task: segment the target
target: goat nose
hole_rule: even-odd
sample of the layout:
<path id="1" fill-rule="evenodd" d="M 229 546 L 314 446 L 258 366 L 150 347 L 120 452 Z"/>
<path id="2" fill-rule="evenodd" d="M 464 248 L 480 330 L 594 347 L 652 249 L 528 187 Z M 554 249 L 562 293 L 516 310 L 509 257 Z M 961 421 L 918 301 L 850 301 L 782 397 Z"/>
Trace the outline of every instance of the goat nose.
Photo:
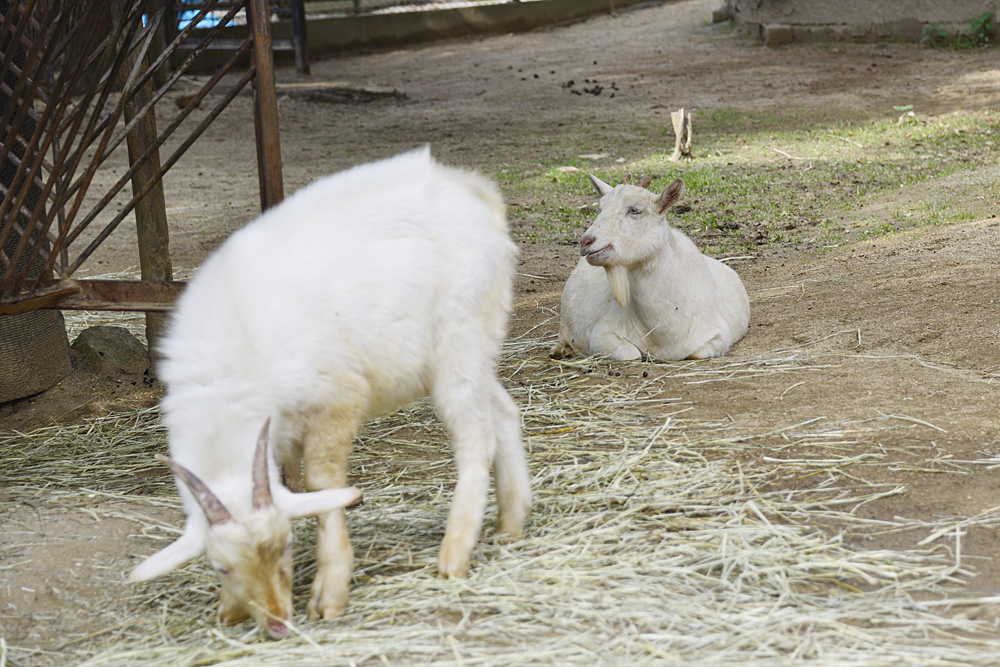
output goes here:
<path id="1" fill-rule="evenodd" d="M 270 619 L 267 623 L 267 629 L 269 634 L 276 639 L 281 639 L 287 636 L 289 631 L 288 628 L 282 620 L 276 619 Z"/>
<path id="2" fill-rule="evenodd" d="M 594 236 L 588 235 L 584 235 L 581 240 L 581 247 L 580 252 L 581 256 L 586 255 L 593 244 L 596 240 Z"/>

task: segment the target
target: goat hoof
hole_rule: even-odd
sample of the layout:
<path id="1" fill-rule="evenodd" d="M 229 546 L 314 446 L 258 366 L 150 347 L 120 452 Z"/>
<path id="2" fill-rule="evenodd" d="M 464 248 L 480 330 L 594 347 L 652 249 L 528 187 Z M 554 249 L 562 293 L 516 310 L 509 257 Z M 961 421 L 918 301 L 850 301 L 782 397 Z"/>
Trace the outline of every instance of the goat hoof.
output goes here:
<path id="1" fill-rule="evenodd" d="M 468 555 L 460 555 L 448 554 L 443 548 L 439 560 L 439 575 L 444 578 L 465 578 L 469 572 L 470 566 L 470 559 Z"/>
<path id="2" fill-rule="evenodd" d="M 552 347 L 549 353 L 550 358 L 558 360 L 569 359 L 573 357 L 574 355 L 572 348 L 568 343 L 561 341 Z"/>
<path id="3" fill-rule="evenodd" d="M 325 605 L 311 601 L 307 610 L 307 616 L 309 620 L 328 619 L 333 618 L 341 614 L 346 609 L 346 602 Z"/>
<path id="4" fill-rule="evenodd" d="M 346 609 L 348 598 L 348 592 L 346 588 L 339 590 L 335 588 L 322 586 L 318 582 L 314 582 L 312 596 L 307 607 L 307 616 L 309 620 L 326 619 L 334 618 L 342 613 Z"/>
<path id="5" fill-rule="evenodd" d="M 513 530 L 504 530 L 501 525 L 498 529 L 496 537 L 499 543 L 504 544 L 509 544 L 521 540 L 523 537 L 523 529 L 515 531 Z"/>
<path id="6" fill-rule="evenodd" d="M 524 510 L 515 512 L 501 512 L 498 518 L 497 525 L 497 532 L 500 539 L 505 542 L 509 542 L 522 539 L 524 534 L 524 526 L 530 510 L 530 504 Z"/>
<path id="7" fill-rule="evenodd" d="M 524 520 L 516 521 L 504 521 L 502 517 L 497 526 L 497 536 L 503 543 L 507 543 L 522 539 L 524 534 Z"/>

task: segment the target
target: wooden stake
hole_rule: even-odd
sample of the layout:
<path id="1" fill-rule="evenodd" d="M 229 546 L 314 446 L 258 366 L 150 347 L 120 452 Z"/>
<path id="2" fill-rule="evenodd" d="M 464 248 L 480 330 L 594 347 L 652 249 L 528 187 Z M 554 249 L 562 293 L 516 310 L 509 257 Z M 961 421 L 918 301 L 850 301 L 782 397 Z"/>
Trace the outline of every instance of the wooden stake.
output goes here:
<path id="1" fill-rule="evenodd" d="M 141 277 L 145 281 L 172 281 L 172 266 L 169 251 L 169 237 L 162 180 L 157 180 L 145 196 L 137 202 L 135 209 Z M 161 166 L 158 150 L 148 150 L 158 137 L 154 112 L 147 112 L 126 138 L 130 163 L 135 164 L 145 153 L 150 152 L 149 159 L 134 174 L 131 181 L 133 193 L 138 195 L 160 171 Z M 156 344 L 166 324 L 166 313 L 146 312 L 146 332 L 151 368 L 154 368 Z M 152 84 L 147 81 L 126 103 L 124 110 L 125 123 L 131 122 L 152 97 Z M 126 79 L 136 62 L 136 52 L 130 52 L 126 57 L 124 66 L 120 71 L 121 84 L 125 84 Z M 115 21 L 121 21 L 127 12 L 125 0 L 117 0 L 112 7 Z M 126 48 L 123 43 L 119 48 Z"/>
<path id="2" fill-rule="evenodd" d="M 257 145 L 258 170 L 262 211 L 270 208 L 284 199 L 278 122 L 277 99 L 274 80 L 274 71 L 270 25 L 270 6 L 268 0 L 249 0 L 247 8 L 248 21 L 253 39 L 252 62 L 255 74 L 252 80 L 254 123 Z"/>
<path id="3" fill-rule="evenodd" d="M 671 113 L 671 119 L 675 135 L 675 149 L 673 154 L 669 160 L 676 161 L 682 157 L 691 157 L 691 117 L 689 112 L 683 108 Z"/>

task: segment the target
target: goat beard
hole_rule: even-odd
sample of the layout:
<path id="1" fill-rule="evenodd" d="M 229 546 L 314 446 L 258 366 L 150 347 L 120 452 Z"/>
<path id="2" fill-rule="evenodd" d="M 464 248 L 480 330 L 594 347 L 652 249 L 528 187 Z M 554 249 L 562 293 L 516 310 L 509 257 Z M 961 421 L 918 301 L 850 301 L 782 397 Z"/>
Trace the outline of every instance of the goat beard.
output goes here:
<path id="1" fill-rule="evenodd" d="M 605 268 L 611 291 L 614 298 L 623 309 L 627 308 L 630 297 L 630 287 L 627 269 L 623 266 L 609 266 Z"/>

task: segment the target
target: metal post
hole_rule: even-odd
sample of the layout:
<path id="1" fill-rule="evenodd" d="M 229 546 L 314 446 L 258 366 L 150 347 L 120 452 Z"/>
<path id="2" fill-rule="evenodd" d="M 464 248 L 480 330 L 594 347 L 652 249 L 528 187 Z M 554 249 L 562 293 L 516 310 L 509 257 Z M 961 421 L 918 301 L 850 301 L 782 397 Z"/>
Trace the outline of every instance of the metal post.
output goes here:
<path id="1" fill-rule="evenodd" d="M 291 13 L 293 41 L 293 46 L 297 71 L 301 74 L 310 74 L 310 67 L 308 54 L 307 27 L 304 5 L 306 0 L 291 0 Z"/>

